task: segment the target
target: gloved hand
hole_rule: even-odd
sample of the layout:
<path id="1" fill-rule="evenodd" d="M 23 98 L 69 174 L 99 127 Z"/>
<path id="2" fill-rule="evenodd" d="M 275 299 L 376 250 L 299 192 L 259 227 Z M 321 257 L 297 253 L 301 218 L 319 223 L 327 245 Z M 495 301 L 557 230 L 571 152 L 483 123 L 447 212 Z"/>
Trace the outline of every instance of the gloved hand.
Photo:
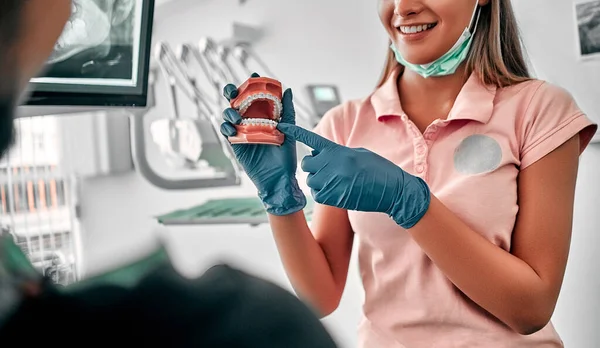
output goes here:
<path id="1" fill-rule="evenodd" d="M 289 138 L 299 141 L 314 149 L 311 156 L 307 156 L 302 160 L 301 169 L 308 173 L 307 185 L 311 188 L 314 200 L 319 203 L 344 209 L 367 212 L 380 212 L 389 215 L 397 224 L 406 229 L 413 227 L 424 215 L 430 204 L 430 191 L 427 184 L 421 179 L 406 172 L 390 161 L 368 150 L 361 148 L 351 148 L 339 145 L 312 132 L 291 124 L 280 124 L 277 128 Z"/>
<path id="2" fill-rule="evenodd" d="M 258 195 L 265 207 L 267 212 L 273 215 L 287 215 L 303 209 L 306 205 L 306 198 L 299 186 L 296 177 L 297 164 L 296 141 L 286 136 L 284 142 L 281 146 L 257 144 L 232 144 L 233 150 L 238 161 L 258 190 Z M 295 125 L 295 113 L 293 103 L 293 97 L 291 89 L 286 89 L 282 97 L 282 116 L 279 124 Z M 241 124 L 241 116 L 234 108 L 226 108 L 223 114 L 225 121 L 221 126 L 221 133 L 226 137 L 233 136 L 237 134 L 234 124 Z M 238 96 L 238 89 L 234 84 L 229 84 L 224 87 L 223 93 L 226 99 L 230 101 Z M 260 77 L 256 73 L 250 77 Z"/>

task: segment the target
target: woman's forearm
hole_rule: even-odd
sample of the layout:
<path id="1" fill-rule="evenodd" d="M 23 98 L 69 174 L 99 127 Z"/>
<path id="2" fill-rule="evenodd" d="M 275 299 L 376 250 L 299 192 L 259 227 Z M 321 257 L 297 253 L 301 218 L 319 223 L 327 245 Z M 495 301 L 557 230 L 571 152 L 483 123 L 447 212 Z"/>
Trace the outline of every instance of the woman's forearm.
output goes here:
<path id="1" fill-rule="evenodd" d="M 279 216 L 269 215 L 269 219 L 279 253 L 284 267 L 292 285 L 299 296 L 303 298 L 316 308 L 324 316 L 329 314 L 338 306 L 339 298 L 336 284 L 327 259 L 321 247 L 315 239 L 309 228 L 303 210 L 293 214 L 285 216 Z"/>
<path id="2" fill-rule="evenodd" d="M 442 272 L 464 293 L 472 300 L 516 331 L 525 334 L 534 332 L 545 326 L 550 317 L 549 294 L 542 280 L 528 264 L 510 253 L 494 245 L 477 232 L 472 230 L 438 200 L 433 195 L 429 210 L 419 223 L 408 230 L 414 239 Z"/>

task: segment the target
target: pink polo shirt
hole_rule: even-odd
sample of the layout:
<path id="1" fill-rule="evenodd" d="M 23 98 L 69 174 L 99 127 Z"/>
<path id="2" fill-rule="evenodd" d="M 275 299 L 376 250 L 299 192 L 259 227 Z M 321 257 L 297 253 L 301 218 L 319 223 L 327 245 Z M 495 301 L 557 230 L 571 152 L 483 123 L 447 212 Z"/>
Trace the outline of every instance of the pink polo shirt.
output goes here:
<path id="1" fill-rule="evenodd" d="M 342 145 L 367 148 L 389 159 L 408 172 L 421 177 L 428 183 L 433 194 L 466 223 L 500 248 L 510 251 L 512 234 L 518 209 L 517 198 L 517 176 L 520 170 L 532 164 L 577 134 L 581 134 L 581 152 L 585 149 L 597 128 L 580 110 L 569 93 L 549 83 L 537 80 L 502 89 L 486 87 L 473 75 L 463 87 L 447 119 L 434 121 L 422 134 L 403 112 L 398 95 L 396 70 L 385 84 L 365 99 L 349 101 L 331 110 L 316 127 L 316 132 Z M 469 299 L 454 286 L 411 238 L 409 234 L 384 214 L 349 211 L 348 216 L 359 243 L 359 266 L 365 292 L 363 315 L 359 330 L 359 348 L 440 348 L 444 347 L 527 348 L 562 347 L 562 343 L 551 323 L 535 334 L 524 336 L 514 332 Z"/>

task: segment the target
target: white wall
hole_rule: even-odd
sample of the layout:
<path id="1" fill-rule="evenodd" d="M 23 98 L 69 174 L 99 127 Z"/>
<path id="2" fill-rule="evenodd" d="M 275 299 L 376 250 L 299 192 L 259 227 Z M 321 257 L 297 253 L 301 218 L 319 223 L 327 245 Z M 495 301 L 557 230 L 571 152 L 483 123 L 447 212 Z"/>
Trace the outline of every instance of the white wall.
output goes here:
<path id="1" fill-rule="evenodd" d="M 361 97 L 370 92 L 379 75 L 386 43 L 386 36 L 379 24 L 376 12 L 376 1 L 320 0 L 288 1 L 251 0 L 240 8 L 237 0 L 173 0 L 158 8 L 154 40 L 166 40 L 175 45 L 184 42 L 194 43 L 202 36 L 207 35 L 219 39 L 228 38 L 232 20 L 263 26 L 267 36 L 255 47 L 280 79 L 300 92 L 306 83 L 338 83 L 343 99 Z M 142 250 L 154 240 L 157 225 L 153 219 L 154 215 L 200 203 L 209 198 L 227 195 L 254 195 L 254 190 L 248 184 L 236 189 L 175 192 L 165 192 L 153 187 L 136 173 L 115 177 L 88 179 L 82 185 L 82 205 L 86 268 L 91 274 Z M 600 270 L 600 264 L 594 257 L 600 250 L 600 215 L 596 213 L 595 198 L 600 196 L 600 186 L 596 181 L 600 165 L 600 147 L 593 145 L 583 155 L 577 194 L 575 224 L 571 257 L 563 290 L 554 321 L 568 347 L 585 348 L 600 347 L 600 332 L 596 329 L 600 316 L 600 278 L 595 276 Z M 289 287 L 269 231 L 267 227 L 228 226 L 212 227 L 190 226 L 163 229 L 180 270 L 194 274 L 220 259 L 227 260 L 258 274 L 266 276 Z M 352 347 L 356 339 L 355 328 L 358 321 L 362 295 L 356 267 L 356 259 L 353 259 L 347 288 L 340 309 L 325 321 L 343 347 Z M 554 67 L 553 57 L 541 55 L 539 50 L 531 53 L 538 69 Z M 555 15 L 566 17 L 556 22 L 562 30 L 569 30 L 573 17 L 557 6 Z M 169 112 L 166 99 L 159 99 L 159 104 L 148 118 L 159 118 Z M 588 102 L 589 112 L 600 115 L 600 105 Z M 556 45 L 552 37 L 537 36 L 537 40 Z M 568 66 L 560 65 L 566 77 L 569 73 Z M 546 11 L 553 9 L 546 3 L 542 8 Z M 519 4 L 518 10 L 532 10 Z M 558 47 L 564 51 L 572 48 Z"/>

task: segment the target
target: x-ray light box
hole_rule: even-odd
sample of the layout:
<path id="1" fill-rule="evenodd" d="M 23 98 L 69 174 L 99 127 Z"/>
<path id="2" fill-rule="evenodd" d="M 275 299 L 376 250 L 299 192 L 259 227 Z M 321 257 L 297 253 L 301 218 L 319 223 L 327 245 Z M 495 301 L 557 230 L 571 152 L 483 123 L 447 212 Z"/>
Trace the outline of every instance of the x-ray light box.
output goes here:
<path id="1" fill-rule="evenodd" d="M 24 104 L 40 106 L 113 106 L 142 107 L 147 105 L 148 81 L 152 28 L 155 0 L 73 0 L 72 14 L 52 53 L 42 74 L 30 81 L 30 95 Z"/>

